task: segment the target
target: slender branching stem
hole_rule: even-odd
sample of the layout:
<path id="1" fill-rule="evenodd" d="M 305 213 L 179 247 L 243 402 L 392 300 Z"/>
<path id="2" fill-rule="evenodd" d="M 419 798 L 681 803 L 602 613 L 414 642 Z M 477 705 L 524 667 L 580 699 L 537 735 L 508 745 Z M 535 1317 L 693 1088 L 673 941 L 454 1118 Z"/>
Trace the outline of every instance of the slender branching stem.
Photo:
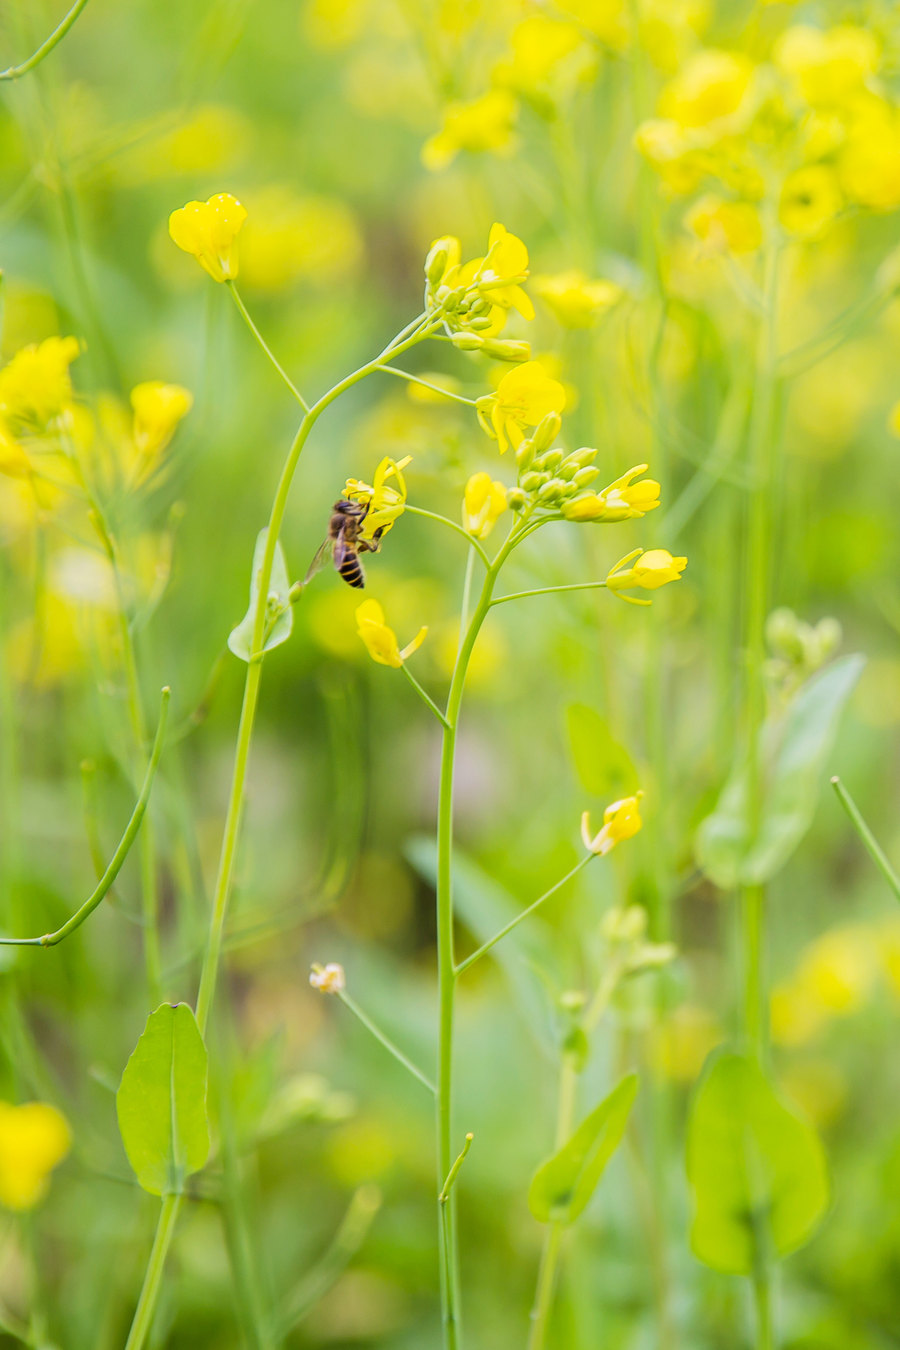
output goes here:
<path id="1" fill-rule="evenodd" d="M 839 800 L 870 856 L 886 881 L 896 899 L 900 900 L 900 879 L 858 808 L 853 798 L 838 776 L 831 778 L 831 783 Z"/>
<path id="2" fill-rule="evenodd" d="M 419 376 L 396 367 L 386 365 L 381 367 L 383 373 L 394 375 L 431 391 L 449 400 L 476 407 L 476 400 L 457 394 Z"/>
<path id="3" fill-rule="evenodd" d="M 0 73 L 0 81 L 8 81 L 17 79 L 33 70 L 59 43 L 66 35 L 88 3 L 88 0 L 76 0 L 58 25 L 48 37 L 26 61 L 18 65 L 9 67 Z"/>
<path id="4" fill-rule="evenodd" d="M 173 1237 L 181 1200 L 180 1194 L 169 1194 L 163 1198 L 156 1231 L 138 1303 L 124 1350 L 142 1350 L 150 1330 L 160 1289 L 167 1255 Z"/>
<path id="5" fill-rule="evenodd" d="M 494 598 L 491 603 L 495 606 L 509 601 L 543 595 L 606 588 L 608 582 L 604 580 L 560 585 L 527 590 L 503 595 Z"/>
<path id="6" fill-rule="evenodd" d="M 449 518 L 423 508 L 406 504 L 405 512 L 440 522 L 464 538 L 471 547 L 479 556 L 486 567 L 490 566 L 490 559 L 480 542 L 467 532 L 461 525 Z"/>
<path id="7" fill-rule="evenodd" d="M 307 414 L 309 411 L 309 405 L 275 356 L 250 315 L 233 280 L 228 280 L 226 284 L 243 319 L 264 354 L 292 395 Z"/>
<path id="8" fill-rule="evenodd" d="M 407 663 L 403 661 L 400 666 L 406 678 L 421 699 L 437 719 L 445 728 L 449 725 L 445 716 L 409 670 Z"/>
<path id="9" fill-rule="evenodd" d="M 434 1096 L 436 1092 L 435 1085 L 397 1046 L 374 1022 L 345 990 L 339 990 L 337 995 L 341 1001 L 375 1039 L 415 1078 Z"/>

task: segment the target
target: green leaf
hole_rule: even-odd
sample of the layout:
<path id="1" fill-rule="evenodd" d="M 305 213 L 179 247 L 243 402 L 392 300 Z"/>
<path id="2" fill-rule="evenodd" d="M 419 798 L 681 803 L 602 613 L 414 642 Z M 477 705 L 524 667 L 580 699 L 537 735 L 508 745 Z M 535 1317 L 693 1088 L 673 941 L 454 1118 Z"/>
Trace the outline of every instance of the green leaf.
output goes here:
<path id="1" fill-rule="evenodd" d="M 116 1098 L 119 1129 L 128 1159 L 142 1188 L 155 1195 L 181 1192 L 185 1178 L 204 1167 L 209 1151 L 207 1104 L 207 1052 L 192 1009 L 185 1002 L 173 1006 L 165 1002 L 149 1016 L 144 1030 L 124 1070 Z"/>
<path id="2" fill-rule="evenodd" d="M 634 793 L 639 786 L 637 773 L 627 750 L 612 737 L 607 720 L 586 704 L 573 703 L 566 710 L 566 719 L 569 741 L 576 772 L 582 786 L 588 793 L 608 801 Z"/>
<path id="3" fill-rule="evenodd" d="M 538 1168 L 532 1180 L 528 1197 L 529 1206 L 534 1217 L 542 1222 L 557 1220 L 569 1225 L 581 1214 L 591 1198 L 610 1159 L 621 1141 L 638 1087 L 638 1076 L 632 1073 L 624 1078 L 608 1096 L 589 1114 L 562 1148 Z"/>
<path id="4" fill-rule="evenodd" d="M 687 1171 L 695 1206 L 690 1240 L 695 1254 L 710 1267 L 727 1273 L 752 1275 L 759 1257 L 783 1256 L 803 1245 L 811 1237 L 829 1205 L 829 1186 L 824 1148 L 815 1132 L 783 1103 L 754 1059 L 728 1051 L 714 1053 L 702 1078 L 689 1116 L 687 1144 Z"/>
<path id="5" fill-rule="evenodd" d="M 289 599 L 290 584 L 284 554 L 279 540 L 275 547 L 269 590 L 269 612 L 279 612 L 273 623 L 268 621 L 262 650 L 270 650 L 285 642 L 291 634 L 293 623 L 293 608 Z M 244 617 L 229 635 L 228 646 L 232 653 L 245 662 L 249 662 L 252 655 L 252 644 L 254 621 L 259 589 L 259 576 L 262 565 L 268 531 L 267 526 L 258 535 L 254 551 L 251 580 L 249 607 Z"/>
<path id="6" fill-rule="evenodd" d="M 744 764 L 731 776 L 713 813 L 703 821 L 697 835 L 696 854 L 699 865 L 714 883 L 723 889 L 766 882 L 783 867 L 811 825 L 842 713 L 866 660 L 861 655 L 850 655 L 831 664 L 808 681 L 795 696 L 783 718 L 767 720 L 761 730 L 758 749 L 763 787 L 763 807 L 759 832 L 753 841 L 748 836 L 747 770 Z"/>

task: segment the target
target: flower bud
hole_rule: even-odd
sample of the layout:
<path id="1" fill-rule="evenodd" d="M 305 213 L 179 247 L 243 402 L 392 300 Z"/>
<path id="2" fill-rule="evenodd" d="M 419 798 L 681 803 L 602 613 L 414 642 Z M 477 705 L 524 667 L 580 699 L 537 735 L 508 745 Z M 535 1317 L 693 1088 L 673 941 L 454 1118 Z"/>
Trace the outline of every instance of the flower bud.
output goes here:
<path id="1" fill-rule="evenodd" d="M 596 449 L 588 447 L 582 447 L 566 456 L 566 463 L 571 463 L 580 468 L 586 465 L 593 463 L 596 458 L 598 452 Z"/>
<path id="2" fill-rule="evenodd" d="M 569 485 L 559 478 L 553 477 L 543 484 L 537 494 L 539 502 L 543 504 L 552 504 L 557 502 L 564 496 Z"/>
<path id="3" fill-rule="evenodd" d="M 523 340 L 508 340 L 492 338 L 484 338 L 484 352 L 495 359 L 510 362 L 523 362 L 531 359 L 531 353 L 530 344 Z"/>
<path id="4" fill-rule="evenodd" d="M 342 965 L 332 962 L 325 965 L 314 963 L 311 968 L 309 979 L 310 985 L 321 992 L 334 995 L 339 993 L 345 988 L 346 982 L 345 975 Z"/>
<path id="5" fill-rule="evenodd" d="M 466 351 L 472 351 L 481 350 L 484 346 L 484 339 L 477 334 L 464 331 L 451 334 L 451 341 L 456 349 Z"/>
<path id="6" fill-rule="evenodd" d="M 425 277 L 430 286 L 437 287 L 441 281 L 446 271 L 450 257 L 450 241 L 448 237 L 441 237 L 433 243 L 425 259 Z"/>
<path id="7" fill-rule="evenodd" d="M 532 436 L 536 450 L 541 451 L 548 449 L 556 438 L 561 428 L 561 418 L 558 413 L 552 412 L 545 416 L 536 428 Z"/>
<path id="8" fill-rule="evenodd" d="M 523 475 L 520 481 L 520 486 L 526 493 L 531 494 L 538 491 L 547 481 L 547 475 L 536 471 L 532 471 Z"/>
<path id="9" fill-rule="evenodd" d="M 647 914 L 645 909 L 638 905 L 630 905 L 624 908 L 614 908 L 606 913 L 601 923 L 600 933 L 608 943 L 623 944 L 640 941 L 646 932 L 647 924 Z"/>
<path id="10" fill-rule="evenodd" d="M 543 467 L 554 472 L 559 469 L 563 461 L 564 455 L 562 450 L 558 449 L 554 449 L 545 453 L 543 457 Z"/>
<path id="11" fill-rule="evenodd" d="M 526 438 L 520 443 L 519 447 L 515 451 L 517 463 L 521 473 L 527 470 L 532 466 L 535 456 L 535 450 L 533 442 L 530 438 Z"/>
<path id="12" fill-rule="evenodd" d="M 588 465 L 576 471 L 573 481 L 578 488 L 583 488 L 593 481 L 599 476 L 600 470 L 594 466 Z"/>
<path id="13" fill-rule="evenodd" d="M 527 504 L 527 497 L 525 492 L 520 488 L 516 487 L 508 490 L 507 495 L 507 504 L 509 508 L 515 511 L 520 511 L 524 509 Z"/>
<path id="14" fill-rule="evenodd" d="M 477 331 L 482 331 L 491 327 L 493 323 L 493 319 L 489 315 L 486 315 L 466 320 L 470 328 Z"/>

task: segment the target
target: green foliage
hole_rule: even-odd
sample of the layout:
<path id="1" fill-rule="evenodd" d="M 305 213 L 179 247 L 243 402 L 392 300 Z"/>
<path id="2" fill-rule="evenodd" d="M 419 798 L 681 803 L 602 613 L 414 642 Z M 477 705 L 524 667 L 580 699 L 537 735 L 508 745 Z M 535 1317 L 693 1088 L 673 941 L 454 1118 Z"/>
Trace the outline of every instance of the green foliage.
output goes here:
<path id="1" fill-rule="evenodd" d="M 151 1194 L 161 1195 L 181 1192 L 185 1178 L 204 1167 L 210 1150 L 207 1108 L 207 1052 L 192 1009 L 184 1002 L 173 1006 L 165 1002 L 149 1016 L 144 1030 L 124 1070 L 116 1098 L 119 1127 L 125 1150 L 140 1185 Z"/>
<path id="2" fill-rule="evenodd" d="M 571 753 L 579 781 L 587 792 L 606 801 L 633 794 L 640 785 L 637 771 L 627 750 L 612 735 L 607 719 L 588 705 L 574 702 L 566 708 L 566 721 Z"/>
<path id="3" fill-rule="evenodd" d="M 716 1052 L 708 1064 L 693 1103 L 687 1136 L 687 1170 L 695 1204 L 690 1242 L 696 1255 L 716 1271 L 751 1276 L 760 1261 L 789 1254 L 809 1240 L 825 1213 L 830 1198 L 824 1149 L 814 1130 L 785 1106 L 754 1059 L 736 1053 Z"/>
<path id="4" fill-rule="evenodd" d="M 289 598 L 290 584 L 282 546 L 280 540 L 275 545 L 271 582 L 268 600 L 268 614 L 276 614 L 273 622 L 267 616 L 267 626 L 262 649 L 270 650 L 286 642 L 292 632 L 293 622 L 293 609 Z M 253 654 L 251 645 L 259 587 L 258 577 L 263 560 L 268 532 L 267 526 L 258 534 L 253 557 L 249 605 L 245 616 L 229 635 L 228 648 L 240 659 L 248 663 Z"/>
<path id="5" fill-rule="evenodd" d="M 762 727 L 758 748 L 764 782 L 763 807 L 757 838 L 748 839 L 747 765 L 740 766 L 723 790 L 715 811 L 703 821 L 697 836 L 697 860 L 710 879 L 723 889 L 767 882 L 785 865 L 811 824 L 844 707 L 859 678 L 865 662 L 859 654 L 841 658 L 810 679 L 791 702 L 784 717 L 770 717 Z"/>
<path id="6" fill-rule="evenodd" d="M 622 1139 L 639 1083 L 637 1073 L 625 1077 L 601 1103 L 585 1118 L 562 1148 L 540 1166 L 534 1175 L 529 1189 L 528 1200 L 532 1215 L 541 1222 L 559 1221 L 570 1225 L 581 1214 L 593 1195 L 607 1165 Z"/>

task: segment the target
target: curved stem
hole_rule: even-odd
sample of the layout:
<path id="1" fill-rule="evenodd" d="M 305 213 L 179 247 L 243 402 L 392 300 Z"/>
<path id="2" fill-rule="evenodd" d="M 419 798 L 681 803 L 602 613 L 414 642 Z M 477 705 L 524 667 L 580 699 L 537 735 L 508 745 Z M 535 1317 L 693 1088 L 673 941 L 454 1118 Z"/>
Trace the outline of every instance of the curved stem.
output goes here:
<path id="1" fill-rule="evenodd" d="M 239 293 L 233 280 L 228 279 L 226 284 L 243 319 L 263 352 L 281 379 L 305 412 L 309 413 L 309 405 L 283 368 L 266 342 L 249 313 Z"/>
<path id="2" fill-rule="evenodd" d="M 348 1009 L 385 1049 L 424 1086 L 434 1095 L 436 1091 L 434 1084 L 417 1067 L 377 1026 L 363 1011 L 345 990 L 340 990 L 336 993 L 340 1000 Z"/>
<path id="3" fill-rule="evenodd" d="M 65 36 L 87 4 L 89 0 L 75 0 L 75 2 L 57 27 L 33 54 L 33 55 L 20 65 L 10 67 L 0 73 L 0 81 L 14 80 L 34 69 L 58 44 Z"/>
<path id="4" fill-rule="evenodd" d="M 405 504 L 405 511 L 425 518 L 437 521 L 445 525 L 464 538 L 469 545 L 476 551 L 487 568 L 491 565 L 491 560 L 479 541 L 470 534 L 460 525 L 452 519 L 426 509 Z"/>
<path id="5" fill-rule="evenodd" d="M 438 394 L 450 400 L 465 404 L 472 407 L 476 406 L 476 401 L 448 390 L 434 383 L 424 379 L 414 374 L 392 366 L 381 366 L 383 373 L 391 374 L 418 385 Z"/>
<path id="6" fill-rule="evenodd" d="M 113 857 L 92 895 L 61 928 L 49 934 L 31 938 L 16 938 L 0 937 L 0 945 L 16 945 L 49 947 L 56 945 L 82 924 L 97 907 L 111 889 L 128 854 L 142 823 L 160 758 L 164 741 L 170 690 L 166 687 L 162 692 L 162 700 L 159 722 L 143 785 L 132 815 Z"/>
<path id="7" fill-rule="evenodd" d="M 182 1196 L 170 1193 L 163 1198 L 157 1227 L 138 1303 L 124 1350 L 141 1350 L 150 1330 L 155 1310 L 166 1259 L 173 1235 Z"/>
<path id="8" fill-rule="evenodd" d="M 849 791 L 845 787 L 838 776 L 831 778 L 831 783 L 839 800 L 865 847 L 890 888 L 896 899 L 900 900 L 900 879 L 891 864 L 862 815 Z"/>
<path id="9" fill-rule="evenodd" d="M 400 666 L 406 678 L 418 695 L 438 720 L 445 728 L 449 725 L 445 716 L 413 675 L 404 660 Z"/>
<path id="10" fill-rule="evenodd" d="M 561 585 L 534 589 L 498 596 L 491 601 L 492 605 L 497 605 L 510 601 L 535 596 L 603 588 L 608 587 L 605 580 Z"/>

